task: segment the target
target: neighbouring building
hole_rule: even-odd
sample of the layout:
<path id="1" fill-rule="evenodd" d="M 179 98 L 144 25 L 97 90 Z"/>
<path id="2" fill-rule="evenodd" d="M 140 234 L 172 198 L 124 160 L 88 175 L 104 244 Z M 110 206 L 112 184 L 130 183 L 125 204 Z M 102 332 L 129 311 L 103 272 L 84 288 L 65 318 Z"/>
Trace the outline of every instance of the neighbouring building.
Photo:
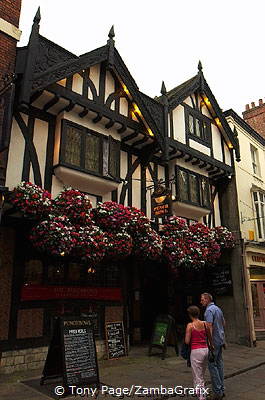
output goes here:
<path id="1" fill-rule="evenodd" d="M 247 119 L 248 111 L 243 112 L 244 120 L 232 110 L 229 110 L 224 113 L 231 128 L 236 130 L 241 150 L 241 161 L 235 165 L 238 199 L 238 204 L 240 216 L 240 226 L 243 243 L 243 257 L 245 276 L 245 306 L 248 312 L 251 342 L 254 343 L 259 339 L 264 339 L 265 335 L 265 208 L 265 141 L 263 133 L 265 125 L 261 118 L 259 122 L 254 122 L 254 111 L 257 107 L 249 109 L 249 115 L 253 111 L 252 116 Z M 262 101 L 260 100 L 260 110 L 263 106 Z M 248 123 L 256 127 L 255 131 Z"/>
<path id="2" fill-rule="evenodd" d="M 255 102 L 251 102 L 251 105 L 247 104 L 245 108 L 245 110 L 242 114 L 245 121 L 257 132 L 264 137 L 265 137 L 265 104 L 264 104 L 262 99 L 259 99 L 259 104 L 257 105 L 256 106 Z"/>
<path id="3" fill-rule="evenodd" d="M 113 27 L 109 33 L 107 44 L 80 56 L 75 55 L 39 34 L 40 13 L 39 9 L 34 20 L 28 45 L 17 49 L 16 72 L 17 76 L 16 93 L 5 185 L 11 190 L 22 181 L 30 181 L 48 190 L 55 196 L 67 185 L 89 194 L 94 207 L 98 202 L 111 200 L 141 209 L 151 219 L 151 194 L 160 183 L 172 191 L 173 214 L 184 218 L 190 223 L 201 221 L 210 227 L 225 225 L 236 234 L 237 244 L 234 249 L 223 252 L 210 288 L 215 292 L 217 302 L 224 310 L 227 322 L 227 340 L 240 343 L 249 344 L 249 330 L 243 289 L 244 285 L 236 185 L 234 175 L 234 157 L 240 159 L 238 140 L 229 126 L 204 76 L 200 62 L 195 76 L 170 91 L 162 83 L 161 96 L 154 99 L 141 92 L 115 47 Z M 5 204 L 2 220 L 2 241 L 5 245 L 5 254 L 2 263 L 6 272 L 4 289 L 1 293 L 2 311 L 0 315 L 2 359 L 7 365 L 11 350 L 17 350 L 19 357 L 34 348 L 34 358 L 31 354 L 19 362 L 32 368 L 42 365 L 46 347 L 49 342 L 55 316 L 77 312 L 92 315 L 95 320 L 98 352 L 104 351 L 104 321 L 124 320 L 131 344 L 149 340 L 155 314 L 172 312 L 178 325 L 184 325 L 187 305 L 199 302 L 199 294 L 209 288 L 206 274 L 189 271 L 174 281 L 163 263 L 142 263 L 129 260 L 126 266 L 115 263 L 99 267 L 94 274 L 89 274 L 76 262 L 44 258 L 31 247 L 28 237 L 32 222 Z M 9 370 L 21 368 L 13 363 Z M 219 286 L 224 278 L 225 287 Z"/>

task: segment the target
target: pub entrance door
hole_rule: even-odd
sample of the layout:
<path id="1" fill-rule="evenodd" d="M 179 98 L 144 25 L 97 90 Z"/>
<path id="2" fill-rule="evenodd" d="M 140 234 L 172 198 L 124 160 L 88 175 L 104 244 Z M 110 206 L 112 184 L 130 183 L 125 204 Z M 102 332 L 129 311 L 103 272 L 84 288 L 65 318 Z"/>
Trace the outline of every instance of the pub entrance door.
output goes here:
<path id="1" fill-rule="evenodd" d="M 252 280 L 251 285 L 252 298 L 253 306 L 253 310 L 254 324 L 255 330 L 260 331 L 265 331 L 265 281 L 257 282 L 258 281 L 253 282 Z"/>

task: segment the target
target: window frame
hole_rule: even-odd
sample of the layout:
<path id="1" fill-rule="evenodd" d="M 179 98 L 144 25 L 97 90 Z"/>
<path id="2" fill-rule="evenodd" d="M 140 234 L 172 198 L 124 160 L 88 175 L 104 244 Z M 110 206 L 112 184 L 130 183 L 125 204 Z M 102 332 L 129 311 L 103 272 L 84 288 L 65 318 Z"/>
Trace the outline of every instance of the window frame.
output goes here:
<path id="1" fill-rule="evenodd" d="M 256 234 L 258 241 L 264 241 L 265 239 L 265 194 L 263 191 L 256 189 L 257 190 L 252 190 L 252 197 L 254 206 L 255 218 L 255 222 Z M 263 201 L 261 201 L 260 195 L 263 195 Z M 255 200 L 255 194 L 257 194 L 257 200 Z M 262 215 L 262 204 L 263 206 L 263 218 Z"/>
<path id="2" fill-rule="evenodd" d="M 176 165 L 175 168 L 175 177 L 176 193 L 176 197 L 177 201 L 188 204 L 203 208 L 210 210 L 211 208 L 211 194 L 209 178 L 206 176 L 197 173 L 193 171 Z M 184 172 L 187 174 L 188 180 L 188 186 L 187 190 L 188 196 L 188 200 L 182 200 L 178 189 L 179 187 L 179 174 L 182 170 Z M 198 193 L 198 197 L 199 201 L 198 203 L 193 201 L 191 201 L 191 191 L 190 176 L 192 175 L 196 176 L 197 181 Z M 203 201 L 203 197 L 202 182 L 204 179 L 208 183 L 209 195 L 209 204 L 204 206 Z"/>
<path id="3" fill-rule="evenodd" d="M 120 182 L 120 141 L 113 138 L 111 136 L 104 135 L 90 129 L 77 124 L 64 118 L 61 122 L 60 144 L 59 155 L 59 164 L 72 169 L 82 172 L 97 176 L 98 177 L 110 179 L 115 181 Z M 80 165 L 75 165 L 65 161 L 66 149 L 66 142 L 67 144 L 66 136 L 68 127 L 71 127 L 81 132 L 80 160 Z M 85 142 L 87 133 L 99 138 L 100 142 L 99 161 L 99 168 L 97 172 L 93 170 L 85 168 Z M 109 175 L 110 156 L 113 154 L 109 151 L 110 141 L 110 137 L 112 141 L 118 143 L 117 157 L 118 159 L 117 166 L 117 176 Z M 103 165 L 104 161 L 103 145 L 104 141 L 107 145 L 107 171 L 104 171 Z"/>
<path id="4" fill-rule="evenodd" d="M 211 127 L 212 121 L 206 116 L 205 116 L 196 110 L 190 107 L 186 104 L 184 104 L 185 112 L 185 126 L 187 142 L 188 144 L 188 139 L 191 139 L 198 142 L 203 145 L 209 147 L 211 146 L 211 136 L 212 132 Z M 197 126 L 196 121 L 199 121 L 200 131 L 201 133 L 204 132 L 203 135 L 200 136 L 196 134 Z M 190 122 L 192 118 L 193 124 L 193 132 L 191 132 L 190 127 Z M 203 128 L 204 124 L 206 124 L 206 129 Z"/>
<path id="5" fill-rule="evenodd" d="M 257 146 L 256 148 L 251 142 L 250 144 L 250 148 L 251 158 L 252 168 L 254 175 L 260 176 L 260 171 L 259 154 Z"/>

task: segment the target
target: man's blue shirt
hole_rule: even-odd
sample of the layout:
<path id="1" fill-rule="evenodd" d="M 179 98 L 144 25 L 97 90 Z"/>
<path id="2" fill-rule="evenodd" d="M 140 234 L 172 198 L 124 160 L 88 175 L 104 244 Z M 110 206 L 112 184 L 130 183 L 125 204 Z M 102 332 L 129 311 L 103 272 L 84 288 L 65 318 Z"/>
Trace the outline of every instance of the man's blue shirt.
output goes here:
<path id="1" fill-rule="evenodd" d="M 212 303 L 208 304 L 208 305 L 205 311 L 204 316 L 206 322 L 212 323 L 212 327 L 213 343 L 215 347 L 220 346 L 224 344 L 224 318 L 222 310 L 218 307 L 212 302 Z"/>

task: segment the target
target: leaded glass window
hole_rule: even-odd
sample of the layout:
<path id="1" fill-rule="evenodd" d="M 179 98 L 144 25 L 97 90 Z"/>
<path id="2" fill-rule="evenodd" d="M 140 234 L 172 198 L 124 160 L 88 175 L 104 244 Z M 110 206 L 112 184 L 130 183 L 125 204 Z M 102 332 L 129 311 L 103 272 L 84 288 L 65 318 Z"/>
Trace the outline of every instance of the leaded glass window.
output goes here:
<path id="1" fill-rule="evenodd" d="M 194 122 L 193 117 L 190 113 L 189 116 L 189 130 L 190 134 L 194 134 Z"/>
<path id="2" fill-rule="evenodd" d="M 79 130 L 74 127 L 68 125 L 66 131 L 65 144 L 64 161 L 69 164 L 76 166 L 80 166 L 81 162 L 81 151 L 80 153 L 81 145 L 81 137 L 82 131 Z"/>
<path id="3" fill-rule="evenodd" d="M 90 171 L 97 172 L 101 172 L 101 167 L 100 163 L 101 159 L 101 139 L 100 137 L 93 134 L 87 133 L 85 139 L 85 169 Z"/>
<path id="4" fill-rule="evenodd" d="M 196 175 L 191 174 L 189 175 L 190 191 L 190 201 L 193 203 L 199 204 L 200 197 L 199 196 L 199 190 L 198 179 Z"/>
<path id="5" fill-rule="evenodd" d="M 211 125 L 210 121 L 207 120 L 205 116 L 201 115 L 198 114 L 198 112 L 194 113 L 190 110 L 187 110 L 187 116 L 186 123 L 188 124 L 187 129 L 188 133 L 192 136 L 196 137 L 205 141 L 208 140 L 209 134 L 210 136 Z"/>
<path id="6" fill-rule="evenodd" d="M 179 170 L 178 177 L 178 194 L 179 200 L 183 201 L 187 201 L 189 200 L 188 189 L 188 176 L 187 172 L 183 171 L 184 170 Z"/>
<path id="7" fill-rule="evenodd" d="M 118 177 L 120 172 L 119 173 L 120 167 L 120 162 L 119 157 L 113 157 L 110 155 L 116 155 L 120 153 L 120 144 L 119 142 L 115 140 L 110 136 L 109 139 L 109 173 L 111 177 Z"/>
<path id="8" fill-rule="evenodd" d="M 203 177 L 201 179 L 201 185 L 202 201 L 202 205 L 206 207 L 209 207 L 210 205 L 210 195 L 209 186 L 207 178 Z"/>

